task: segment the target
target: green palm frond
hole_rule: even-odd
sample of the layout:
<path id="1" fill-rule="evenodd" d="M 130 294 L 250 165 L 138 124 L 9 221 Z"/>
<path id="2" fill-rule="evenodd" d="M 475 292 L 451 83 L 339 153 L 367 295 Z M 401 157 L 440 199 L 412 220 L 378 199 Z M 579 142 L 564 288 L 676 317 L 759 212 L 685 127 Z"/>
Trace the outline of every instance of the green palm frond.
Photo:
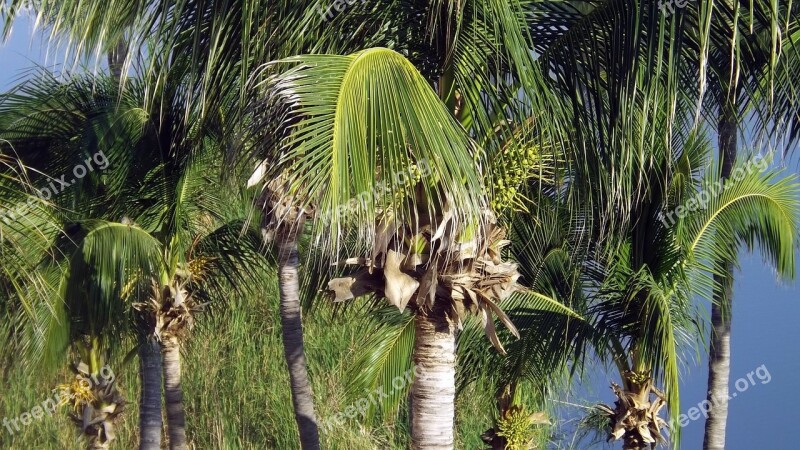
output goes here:
<path id="1" fill-rule="evenodd" d="M 195 290 L 204 300 L 227 303 L 231 291 L 242 297 L 260 295 L 265 284 L 269 282 L 268 274 L 274 269 L 274 263 L 264 256 L 260 233 L 240 220 L 225 223 L 209 233 L 201 237 L 189 251 L 187 258 L 190 268 L 193 261 L 206 260 L 205 264 L 200 275 L 193 273 L 193 277 L 199 278 L 200 289 Z"/>
<path id="2" fill-rule="evenodd" d="M 662 380 L 668 403 L 668 410 L 671 418 L 676 419 L 680 413 L 679 370 L 684 362 L 681 357 L 683 350 L 693 341 L 700 331 L 691 328 L 694 323 L 691 315 L 693 311 L 689 304 L 690 298 L 687 291 L 681 289 L 681 285 L 673 285 L 654 278 L 648 274 L 642 273 L 637 279 L 638 287 L 630 294 L 640 296 L 642 303 L 640 322 L 642 331 L 638 335 L 638 342 L 634 350 L 633 363 L 633 371 L 649 370 L 657 379 Z M 637 369 L 636 364 L 642 364 Z"/>
<path id="3" fill-rule="evenodd" d="M 37 275 L 50 287 L 50 298 L 40 298 L 32 304 L 33 318 L 17 316 L 22 358 L 52 370 L 62 363 L 68 345 L 85 336 L 92 336 L 103 341 L 108 349 L 113 348 L 128 327 L 130 306 L 126 301 L 125 289 L 136 281 L 156 276 L 163 270 L 161 247 L 154 238 L 139 228 L 125 224 L 94 220 L 71 225 L 54 243 L 51 249 L 52 257 L 40 263 L 36 270 Z"/>
<path id="4" fill-rule="evenodd" d="M 476 162 L 481 156 L 475 145 L 446 109 L 428 83 L 404 57 L 390 50 L 377 48 L 346 56 L 301 56 L 281 61 L 295 66 L 269 79 L 263 84 L 271 101 L 277 102 L 261 122 L 266 125 L 291 122 L 290 131 L 265 159 L 270 163 L 251 182 L 286 177 L 284 195 L 300 206 L 314 205 L 321 220 L 315 223 L 315 236 L 324 236 L 329 247 L 337 250 L 344 230 L 351 227 L 364 231 L 360 237 L 364 243 L 373 241 L 378 212 L 391 210 L 395 221 L 415 223 L 412 213 L 418 208 L 434 218 L 434 211 L 449 208 L 458 224 L 474 223 L 486 206 L 481 177 L 476 168 Z M 406 180 L 418 171 L 422 190 L 412 197 Z"/>
<path id="5" fill-rule="evenodd" d="M 796 241 L 800 227 L 800 186 L 794 176 L 782 177 L 780 171 L 767 169 L 767 159 L 747 159 L 737 164 L 733 170 L 731 179 L 722 184 L 711 170 L 706 177 L 698 194 L 684 203 L 686 218 L 680 222 L 680 234 L 701 269 L 714 273 L 720 271 L 712 263 L 719 260 L 731 261 L 736 259 L 738 249 L 743 243 L 751 249 L 757 247 L 764 254 L 765 260 L 776 268 L 779 275 L 792 280 L 795 275 L 795 255 Z M 710 298 L 710 290 L 702 290 L 706 297 Z"/>
<path id="6" fill-rule="evenodd" d="M 432 12 L 452 7 L 444 14 L 453 24 L 447 30 L 448 22 L 439 23 L 430 31 L 444 36 L 446 54 L 453 80 L 453 88 L 460 98 L 451 100 L 458 112 L 457 116 L 474 135 L 489 138 L 478 142 L 490 154 L 502 149 L 498 144 L 515 139 L 515 129 L 530 117 L 535 117 L 540 123 L 535 139 L 527 139 L 536 144 L 557 142 L 569 118 L 560 98 L 555 95 L 544 70 L 536 60 L 535 46 L 539 43 L 529 34 L 527 9 L 529 1 L 479 1 L 460 4 L 460 10 L 441 0 L 434 0 Z"/>
<path id="7" fill-rule="evenodd" d="M 200 149 L 184 146 L 180 142 L 169 146 L 173 149 L 165 156 L 164 163 L 153 168 L 145 180 L 140 181 L 136 186 L 133 197 L 144 206 L 135 221 L 158 236 L 164 243 L 169 254 L 170 273 L 174 272 L 176 265 L 185 262 L 185 253 L 192 245 L 197 236 L 202 236 L 213 231 L 229 214 L 225 212 L 237 205 L 236 192 L 221 182 L 221 155 L 207 148 L 212 144 L 201 144 Z M 185 136 L 177 136 L 178 140 L 189 139 Z"/>
<path id="8" fill-rule="evenodd" d="M 795 57 L 798 52 L 796 34 L 800 26 L 797 19 L 798 5 L 791 2 L 777 2 L 760 0 L 747 3 L 729 1 L 692 4 L 681 13 L 691 32 L 686 33 L 684 56 L 693 61 L 696 73 L 700 76 L 698 84 L 704 94 L 703 107 L 710 112 L 725 102 L 726 90 L 731 88 L 737 99 L 739 122 L 743 122 L 750 112 L 758 123 L 759 134 L 783 135 L 782 124 L 794 122 L 793 114 L 797 107 L 798 100 L 784 71 Z"/>
<path id="9" fill-rule="evenodd" d="M 351 376 L 347 386 L 347 398 L 353 404 L 360 402 L 357 407 L 365 409 L 365 416 L 371 418 L 377 413 L 386 418 L 393 417 L 407 396 L 414 367 L 411 359 L 415 333 L 413 315 L 409 313 L 397 314 L 396 308 L 390 306 L 376 309 L 371 315 L 379 323 L 371 333 L 369 342 L 361 349 L 362 353 L 349 372 Z M 380 388 L 385 396 L 375 392 Z M 363 405 L 364 399 L 368 399 L 368 405 Z M 403 380 L 402 385 L 396 380 Z"/>
<path id="10" fill-rule="evenodd" d="M 129 305 L 124 303 L 124 288 L 133 280 L 159 279 L 164 270 L 163 250 L 161 245 L 153 236 L 134 225 L 96 220 L 89 220 L 66 229 L 67 234 L 60 245 L 68 258 L 66 262 L 69 266 L 62 279 L 64 300 L 72 316 L 76 334 L 100 335 L 102 329 L 113 330 L 124 326 Z"/>
<path id="11" fill-rule="evenodd" d="M 579 368 L 586 356 L 589 344 L 593 343 L 597 345 L 601 342 L 588 314 L 581 273 L 584 254 L 581 248 L 582 234 L 574 229 L 573 215 L 563 203 L 551 199 L 539 198 L 541 202 L 534 211 L 513 216 L 511 231 L 512 242 L 511 251 L 512 257 L 519 265 L 525 290 L 508 300 L 509 315 L 520 330 L 521 338 L 509 344 L 509 357 L 505 364 L 504 376 L 507 383 L 523 379 L 547 378 L 570 361 L 573 371 Z"/>
<path id="12" fill-rule="evenodd" d="M 785 38 L 790 44 L 785 47 L 774 74 L 774 84 L 777 94 L 773 95 L 766 86 L 758 91 L 770 94 L 770 99 L 776 104 L 772 107 L 779 112 L 772 115 L 777 119 L 773 121 L 775 128 L 785 130 L 784 136 L 788 137 L 790 142 L 796 143 L 800 137 L 800 108 L 796 107 L 800 97 L 800 92 L 793 80 L 800 78 L 800 30 L 784 34 Z M 770 103 L 756 99 L 757 104 L 768 104 Z M 772 80 L 762 80 L 763 85 Z M 792 147 L 787 146 L 786 154 Z M 761 116 L 768 116 L 763 113 Z M 780 135 L 783 133 L 775 133 Z"/>
<path id="13" fill-rule="evenodd" d="M 239 107 L 250 98 L 245 91 L 232 87 L 244 85 L 256 66 L 272 60 L 315 50 L 325 41 L 322 37 L 328 31 L 314 7 L 318 0 L 250 0 L 238 2 L 171 0 L 113 0 L 91 4 L 83 1 L 43 1 L 10 0 L 9 12 L 32 4 L 36 15 L 35 23 L 44 33 L 50 45 L 65 51 L 64 62 L 70 68 L 88 61 L 98 67 L 105 55 L 113 51 L 126 55 L 121 72 L 125 74 L 132 72 L 147 80 L 147 99 L 157 104 L 162 86 L 179 79 L 185 84 L 191 109 L 201 117 L 215 114 L 221 106 L 233 100 Z M 1 17 L 4 38 L 8 35 L 17 18 L 11 14 Z M 219 89 L 225 85 L 232 89 Z"/>
<path id="14" fill-rule="evenodd" d="M 38 313 L 42 310 L 53 312 L 57 309 L 57 282 L 37 269 L 46 262 L 57 256 L 53 254 L 52 247 L 58 235 L 59 223 L 56 211 L 51 203 L 38 196 L 29 176 L 31 170 L 19 161 L 4 154 L 0 154 L 0 261 L 0 313 L 7 328 L 2 339 L 9 339 L 8 351 L 14 353 L 25 346 L 18 337 L 28 324 L 35 323 Z M 4 144 L 0 135 L 0 147 Z"/>
<path id="15" fill-rule="evenodd" d="M 61 213 L 68 215 L 79 209 L 83 212 L 96 211 L 99 203 L 115 201 L 128 186 L 128 180 L 140 177 L 133 144 L 140 141 L 149 123 L 149 117 L 136 99 L 141 85 L 134 83 L 123 99 L 119 100 L 116 86 L 108 77 L 76 76 L 65 75 L 60 77 L 38 68 L 31 77 L 0 97 L 0 134 L 4 153 L 13 155 L 30 168 L 30 181 L 39 188 L 48 190 L 52 202 L 62 207 Z M 149 155 L 141 153 L 142 158 L 148 159 Z"/>
<path id="16" fill-rule="evenodd" d="M 9 325 L 13 325 L 14 349 L 22 362 L 29 363 L 33 367 L 50 371 L 54 371 L 63 366 L 67 348 L 72 341 L 71 329 L 68 324 L 70 320 L 69 311 L 64 301 L 62 280 L 64 268 L 53 265 L 36 270 L 37 276 L 47 284 L 48 288 L 47 296 L 41 295 L 34 297 L 29 296 L 21 297 L 30 304 L 30 310 L 20 311 L 10 317 Z"/>

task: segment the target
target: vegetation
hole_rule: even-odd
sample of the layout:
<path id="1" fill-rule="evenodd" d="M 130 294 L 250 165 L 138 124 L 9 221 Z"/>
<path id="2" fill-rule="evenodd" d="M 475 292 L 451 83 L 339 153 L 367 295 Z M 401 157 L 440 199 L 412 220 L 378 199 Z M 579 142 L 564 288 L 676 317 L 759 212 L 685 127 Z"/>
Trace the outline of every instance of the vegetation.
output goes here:
<path id="1" fill-rule="evenodd" d="M 284 448 L 522 449 L 555 446 L 563 429 L 551 403 L 595 362 L 617 368 L 613 407 L 598 398 L 587 419 L 628 450 L 680 444 L 678 380 L 684 353 L 702 348 L 711 328 L 709 395 L 714 410 L 706 425 L 706 449 L 724 447 L 727 387 L 732 268 L 740 247 L 756 248 L 784 279 L 793 279 L 800 226 L 800 183 L 767 164 L 777 153 L 739 151 L 737 138 L 745 133 L 792 148 L 799 135 L 800 104 L 792 84 L 799 70 L 800 5 L 790 2 L 696 2 L 679 7 L 654 1 L 536 2 L 525 0 L 394 0 L 343 5 L 332 15 L 317 1 L 12 1 L 0 11 L 8 33 L 21 7 L 33 8 L 54 45 L 61 45 L 76 64 L 108 64 L 108 74 L 36 70 L 0 98 L 0 346 L 6 395 L 0 411 L 14 418 L 0 442 L 14 448 Z M 701 310 L 701 299 L 713 302 L 710 325 Z M 34 399 L 36 391 L 57 394 L 49 403 Z M 706 135 L 718 134 L 718 157 Z"/>

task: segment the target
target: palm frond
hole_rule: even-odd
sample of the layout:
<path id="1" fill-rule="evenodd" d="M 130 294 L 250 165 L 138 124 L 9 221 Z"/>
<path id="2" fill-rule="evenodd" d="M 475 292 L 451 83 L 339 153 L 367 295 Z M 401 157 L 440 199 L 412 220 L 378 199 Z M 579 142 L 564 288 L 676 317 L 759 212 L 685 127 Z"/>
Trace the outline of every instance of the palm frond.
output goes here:
<path id="1" fill-rule="evenodd" d="M 428 83 L 404 57 L 390 50 L 377 48 L 346 56 L 301 56 L 281 61 L 293 66 L 263 83 L 269 99 L 277 104 L 267 106 L 262 126 L 274 126 L 281 123 L 291 124 L 290 130 L 277 146 L 260 145 L 272 151 L 264 164 L 271 166 L 259 177 L 272 180 L 285 177 L 284 197 L 302 207 L 314 206 L 320 219 L 315 223 L 314 235 L 326 237 L 323 244 L 337 250 L 345 229 L 352 227 L 364 231 L 359 237 L 362 243 L 373 242 L 379 211 L 392 211 L 393 221 L 413 223 L 417 221 L 412 214 L 418 208 L 434 218 L 434 211 L 450 210 L 456 224 L 474 223 L 486 206 L 481 177 L 476 168 L 476 160 L 480 155 L 475 145 L 449 113 Z M 415 198 L 408 188 L 416 183 L 418 177 L 422 189 Z"/>
<path id="2" fill-rule="evenodd" d="M 363 408 L 365 417 L 370 418 L 378 413 L 385 418 L 393 417 L 408 394 L 414 369 L 411 357 L 415 334 L 413 314 L 397 314 L 396 308 L 390 306 L 374 309 L 371 315 L 378 323 L 370 334 L 370 340 L 364 347 L 360 356 L 350 370 L 351 376 L 347 386 L 347 399 L 358 408 L 360 413 Z M 403 380 L 402 384 L 396 380 Z"/>
<path id="3" fill-rule="evenodd" d="M 795 275 L 795 251 L 800 222 L 800 186 L 793 176 L 782 177 L 779 171 L 767 169 L 767 160 L 758 158 L 742 161 L 735 166 L 731 179 L 722 183 L 715 176 L 715 171 L 709 171 L 698 194 L 684 203 L 686 218 L 680 222 L 679 232 L 700 268 L 712 274 L 720 272 L 714 261 L 735 261 L 739 247 L 743 244 L 751 249 L 758 248 L 763 254 L 766 261 L 776 268 L 779 275 L 787 279 L 793 279 Z M 701 290 L 710 300 L 710 289 Z M 699 276 L 711 283 L 707 277 Z"/>
<path id="4" fill-rule="evenodd" d="M 125 302 L 124 288 L 137 280 L 159 279 L 165 270 L 162 246 L 153 236 L 134 225 L 96 220 L 89 220 L 66 229 L 66 235 L 59 244 L 67 258 L 68 267 L 63 273 L 62 285 L 64 301 L 72 318 L 70 325 L 74 327 L 72 336 L 86 334 L 101 336 L 104 329 L 114 334 L 125 328 L 129 306 Z"/>

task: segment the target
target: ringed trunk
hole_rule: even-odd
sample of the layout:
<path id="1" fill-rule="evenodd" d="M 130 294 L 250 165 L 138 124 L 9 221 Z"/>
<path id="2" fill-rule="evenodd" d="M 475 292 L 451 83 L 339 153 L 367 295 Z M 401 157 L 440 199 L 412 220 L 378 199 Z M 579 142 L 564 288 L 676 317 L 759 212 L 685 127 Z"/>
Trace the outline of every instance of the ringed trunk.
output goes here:
<path id="1" fill-rule="evenodd" d="M 709 353 L 708 400 L 711 406 L 706 420 L 703 450 L 724 450 L 728 407 L 728 389 L 730 374 L 730 347 L 733 274 L 733 264 L 729 261 L 716 261 L 723 272 L 714 275 L 715 285 L 713 294 L 714 300 L 711 307 L 712 324 Z M 728 95 L 722 108 L 719 124 L 719 147 L 721 162 L 721 179 L 726 180 L 730 177 L 737 154 L 737 144 L 738 122 L 736 112 L 734 88 L 727 86 Z"/>
<path id="2" fill-rule="evenodd" d="M 308 376 L 304 347 L 299 290 L 298 257 L 297 237 L 294 231 L 279 233 L 277 244 L 278 248 L 280 305 L 280 311 L 284 352 L 289 372 L 293 405 L 300 435 L 301 446 L 303 450 L 320 450 L 318 425 L 314 409 L 312 388 Z"/>
<path id="3" fill-rule="evenodd" d="M 164 391 L 166 403 L 168 433 L 169 439 L 169 446 L 171 450 L 185 450 L 187 446 L 185 427 L 185 415 L 181 382 L 180 346 L 178 338 L 172 334 L 163 337 L 162 343 L 164 386 Z"/>
<path id="4" fill-rule="evenodd" d="M 115 48 L 107 53 L 107 61 L 109 66 L 109 70 L 113 78 L 119 83 L 122 77 L 122 70 L 128 55 L 128 44 L 125 39 L 120 39 Z"/>
<path id="5" fill-rule="evenodd" d="M 732 289 L 733 282 L 732 275 L 733 266 L 729 263 L 725 263 L 725 275 L 715 275 L 716 283 L 722 288 L 715 288 L 714 297 L 715 301 L 712 305 L 711 318 L 712 325 L 710 341 L 709 359 L 708 394 L 707 399 L 710 405 L 706 422 L 703 449 L 708 450 L 724 450 L 728 409 L 730 368 L 730 364 Z"/>
<path id="6" fill-rule="evenodd" d="M 161 402 L 162 367 L 161 354 L 158 343 L 154 339 L 147 337 L 141 337 L 138 351 L 140 362 L 139 370 L 141 391 L 140 398 L 140 414 L 139 419 L 140 427 L 140 450 L 160 450 L 161 446 L 162 421 Z"/>
<path id="7" fill-rule="evenodd" d="M 415 341 L 413 351 L 413 359 L 415 366 L 415 374 L 412 386 L 412 404 L 411 419 L 412 449 L 417 450 L 452 450 L 454 446 L 456 342 L 456 325 L 449 320 L 442 306 L 434 305 L 434 309 L 429 313 L 418 312 L 415 316 Z"/>

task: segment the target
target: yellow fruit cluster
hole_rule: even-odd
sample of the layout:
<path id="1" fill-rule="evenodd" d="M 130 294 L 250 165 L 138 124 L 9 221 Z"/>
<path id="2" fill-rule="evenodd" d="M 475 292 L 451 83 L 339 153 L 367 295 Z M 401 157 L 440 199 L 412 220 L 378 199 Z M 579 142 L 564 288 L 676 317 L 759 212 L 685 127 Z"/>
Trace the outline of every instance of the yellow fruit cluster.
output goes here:
<path id="1" fill-rule="evenodd" d="M 533 440 L 535 431 L 530 419 L 529 413 L 525 410 L 524 406 L 512 406 L 504 413 L 502 418 L 498 422 L 499 431 L 497 434 L 505 438 L 507 442 L 506 449 L 511 450 L 527 450 L 530 446 L 531 441 Z"/>
<path id="2" fill-rule="evenodd" d="M 396 178 L 393 187 L 394 190 L 393 195 L 393 200 L 394 204 L 399 204 L 407 197 L 410 195 L 415 185 L 420 182 L 422 178 L 422 171 L 416 164 L 412 163 L 405 173 L 407 176 L 400 178 Z"/>
<path id="3" fill-rule="evenodd" d="M 649 371 L 635 372 L 637 371 L 629 371 L 625 373 L 626 378 L 633 383 L 638 385 L 642 385 L 649 381 L 651 375 Z"/>
<path id="4" fill-rule="evenodd" d="M 493 173 L 495 177 L 492 181 L 493 189 L 493 194 L 492 206 L 495 211 L 502 211 L 510 208 L 517 209 L 525 209 L 518 194 L 518 189 L 524 181 L 537 174 L 541 165 L 541 159 L 537 148 L 533 146 L 520 147 L 512 145 L 504 149 L 500 157 L 496 159 L 495 166 Z"/>
<path id="5" fill-rule="evenodd" d="M 60 392 L 60 399 L 59 406 L 71 405 L 74 411 L 79 411 L 83 405 L 91 403 L 95 398 L 90 385 L 87 380 L 76 376 L 71 383 L 57 385 L 57 388 Z"/>
<path id="6" fill-rule="evenodd" d="M 187 263 L 187 268 L 193 279 L 197 282 L 202 282 L 206 274 L 208 267 L 212 260 L 213 259 L 206 256 L 198 256 Z"/>

